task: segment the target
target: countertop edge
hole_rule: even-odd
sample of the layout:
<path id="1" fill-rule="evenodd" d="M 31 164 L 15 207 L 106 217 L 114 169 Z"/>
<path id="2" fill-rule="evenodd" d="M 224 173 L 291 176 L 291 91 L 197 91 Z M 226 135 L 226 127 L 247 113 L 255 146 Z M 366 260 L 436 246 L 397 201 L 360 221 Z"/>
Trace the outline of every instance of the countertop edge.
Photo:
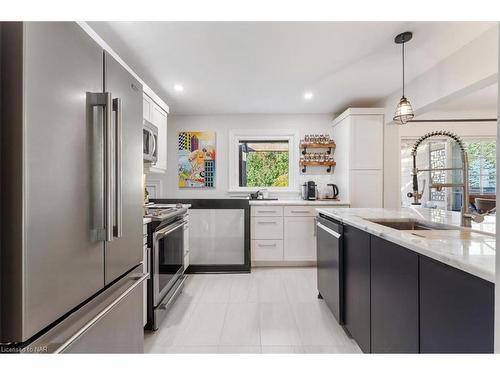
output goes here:
<path id="1" fill-rule="evenodd" d="M 468 273 L 472 275 L 495 284 L 496 280 L 496 276 L 495 274 L 477 266 L 454 260 L 441 255 L 415 244 L 401 239 L 390 234 L 391 229 L 386 229 L 386 232 L 378 231 L 370 226 L 364 225 L 356 220 L 352 220 L 348 217 L 327 211 L 327 210 L 321 208 L 317 208 L 316 211 L 345 224 L 349 225 L 389 241 L 425 256 L 457 269 Z"/>
<path id="2" fill-rule="evenodd" d="M 351 202 L 345 201 L 340 201 L 334 200 L 336 201 L 322 200 L 249 200 L 249 205 L 252 206 L 332 206 L 330 207 L 339 206 L 349 206 Z"/>

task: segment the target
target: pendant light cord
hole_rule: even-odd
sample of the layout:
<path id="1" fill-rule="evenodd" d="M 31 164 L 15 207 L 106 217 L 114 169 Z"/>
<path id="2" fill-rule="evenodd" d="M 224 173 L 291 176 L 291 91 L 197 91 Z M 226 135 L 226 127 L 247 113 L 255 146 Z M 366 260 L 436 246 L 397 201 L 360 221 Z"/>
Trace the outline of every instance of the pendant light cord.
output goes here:
<path id="1" fill-rule="evenodd" d="M 403 98 L 405 95 L 405 43 L 402 43 L 402 71 L 403 81 L 402 92 Z"/>

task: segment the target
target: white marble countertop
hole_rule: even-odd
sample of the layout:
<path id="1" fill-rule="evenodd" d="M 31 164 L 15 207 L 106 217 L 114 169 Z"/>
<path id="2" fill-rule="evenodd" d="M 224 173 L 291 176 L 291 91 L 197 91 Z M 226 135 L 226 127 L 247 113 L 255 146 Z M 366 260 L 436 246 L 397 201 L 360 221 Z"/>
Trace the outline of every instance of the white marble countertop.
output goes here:
<path id="1" fill-rule="evenodd" d="M 334 200 L 313 200 L 291 199 L 280 199 L 276 200 L 249 200 L 249 206 L 274 206 L 279 205 L 277 206 L 285 205 L 290 206 L 294 205 L 309 206 L 348 206 L 350 203 L 346 201 Z"/>
<path id="2" fill-rule="evenodd" d="M 460 219 L 460 213 L 436 209 L 416 208 L 403 208 L 396 210 L 369 208 L 318 208 L 317 211 L 344 223 L 355 227 L 451 266 L 491 282 L 495 283 L 495 216 L 487 216 L 484 223 L 480 224 L 473 223 L 472 229 L 463 228 L 459 227 Z M 420 221 L 446 225 L 456 227 L 456 230 L 430 231 L 424 232 L 435 232 L 427 234 L 428 238 L 418 237 L 409 231 L 399 230 L 371 222 L 365 219 L 400 219 L 412 218 Z"/>

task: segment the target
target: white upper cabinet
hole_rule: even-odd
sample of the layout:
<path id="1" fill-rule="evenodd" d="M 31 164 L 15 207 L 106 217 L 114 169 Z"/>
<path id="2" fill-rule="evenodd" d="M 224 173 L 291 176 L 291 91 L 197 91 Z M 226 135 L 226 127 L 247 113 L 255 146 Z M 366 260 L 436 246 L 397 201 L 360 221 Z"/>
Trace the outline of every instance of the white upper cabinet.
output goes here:
<path id="1" fill-rule="evenodd" d="M 340 145 L 342 151 L 346 150 L 349 155 L 349 164 L 348 168 L 351 170 L 362 170 L 383 169 L 383 154 L 384 110 L 381 108 L 352 108 L 347 110 L 335 119 L 333 123 L 334 129 L 334 135 L 337 146 L 336 155 Z"/>
<path id="2" fill-rule="evenodd" d="M 146 95 L 143 95 L 143 118 L 146 120 L 151 122 L 151 109 L 153 101 Z"/>
<path id="3" fill-rule="evenodd" d="M 351 151 L 351 169 L 357 170 L 362 169 L 383 169 L 383 115 L 362 115 L 360 116 L 351 116 L 350 120 L 352 123 L 351 130 L 351 134 L 353 141 Z"/>
<path id="4" fill-rule="evenodd" d="M 158 151 L 157 149 L 158 159 L 155 165 L 149 168 L 149 172 L 164 173 L 167 168 L 167 112 L 164 110 L 146 94 L 143 95 L 143 117 L 158 128 Z"/>
<path id="5" fill-rule="evenodd" d="M 350 108 L 337 117 L 333 122 L 333 137 L 337 145 L 335 152 L 335 157 L 337 164 L 335 170 L 336 183 L 339 189 L 341 200 L 349 201 L 352 207 L 383 207 L 383 169 L 384 133 L 384 108 Z"/>

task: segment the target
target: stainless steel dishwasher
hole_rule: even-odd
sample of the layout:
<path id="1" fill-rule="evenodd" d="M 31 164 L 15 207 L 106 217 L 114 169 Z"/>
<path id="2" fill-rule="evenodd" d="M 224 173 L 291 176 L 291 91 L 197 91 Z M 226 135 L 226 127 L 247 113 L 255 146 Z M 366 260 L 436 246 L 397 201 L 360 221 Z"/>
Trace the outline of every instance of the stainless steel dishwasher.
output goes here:
<path id="1" fill-rule="evenodd" d="M 342 242 L 343 228 L 341 224 L 321 215 L 317 219 L 317 277 L 318 299 L 322 297 L 340 325 L 344 324 L 343 309 L 343 277 L 342 273 L 343 255 L 343 246 Z"/>

